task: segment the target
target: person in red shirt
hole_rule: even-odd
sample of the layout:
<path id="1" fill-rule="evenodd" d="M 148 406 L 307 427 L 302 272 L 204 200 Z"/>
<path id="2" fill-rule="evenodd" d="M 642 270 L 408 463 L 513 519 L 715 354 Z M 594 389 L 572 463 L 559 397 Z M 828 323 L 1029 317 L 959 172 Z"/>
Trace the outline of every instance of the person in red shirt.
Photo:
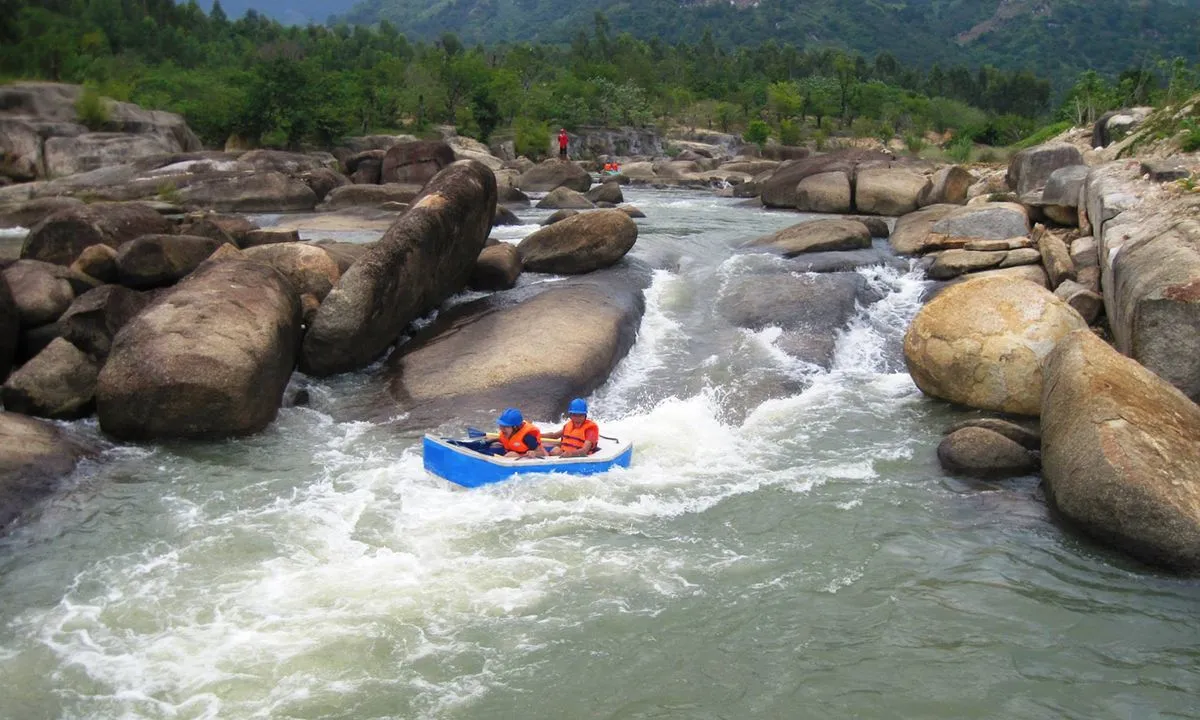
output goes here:
<path id="1" fill-rule="evenodd" d="M 599 432 L 597 424 L 587 418 L 588 407 L 585 400 L 576 397 L 568 407 L 568 421 L 560 431 L 542 434 L 543 439 L 560 439 L 559 445 L 549 451 L 550 455 L 565 457 L 584 457 L 596 451 L 598 446 Z"/>
<path id="2" fill-rule="evenodd" d="M 561 160 L 566 160 L 568 156 L 568 148 L 569 138 L 564 128 L 561 128 L 558 136 L 559 152 L 559 156 Z"/>

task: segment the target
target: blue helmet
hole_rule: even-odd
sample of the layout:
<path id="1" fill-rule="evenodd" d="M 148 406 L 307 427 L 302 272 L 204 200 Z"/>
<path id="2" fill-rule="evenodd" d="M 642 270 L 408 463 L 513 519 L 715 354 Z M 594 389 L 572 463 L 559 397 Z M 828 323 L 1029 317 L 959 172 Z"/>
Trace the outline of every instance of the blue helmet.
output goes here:
<path id="1" fill-rule="evenodd" d="M 523 415 L 517 408 L 508 408 L 501 414 L 497 420 L 497 426 L 520 427 L 523 423 Z"/>
<path id="2" fill-rule="evenodd" d="M 588 411 L 588 407 L 586 401 L 581 398 L 575 398 L 570 403 L 568 407 L 568 414 L 581 414 L 586 415 Z"/>

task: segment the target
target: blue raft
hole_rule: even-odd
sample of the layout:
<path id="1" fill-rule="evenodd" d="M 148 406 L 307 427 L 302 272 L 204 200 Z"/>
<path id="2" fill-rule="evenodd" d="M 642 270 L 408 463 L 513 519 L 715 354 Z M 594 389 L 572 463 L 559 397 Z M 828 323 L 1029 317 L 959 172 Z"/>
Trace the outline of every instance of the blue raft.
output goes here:
<path id="1" fill-rule="evenodd" d="M 614 467 L 629 467 L 633 450 L 632 442 L 601 440 L 598 451 L 586 457 L 572 458 L 544 458 L 521 459 L 481 454 L 470 446 L 474 443 L 425 435 L 423 443 L 424 469 L 463 487 L 477 487 L 506 480 L 516 475 L 535 473 L 560 473 L 587 475 L 606 472 Z"/>

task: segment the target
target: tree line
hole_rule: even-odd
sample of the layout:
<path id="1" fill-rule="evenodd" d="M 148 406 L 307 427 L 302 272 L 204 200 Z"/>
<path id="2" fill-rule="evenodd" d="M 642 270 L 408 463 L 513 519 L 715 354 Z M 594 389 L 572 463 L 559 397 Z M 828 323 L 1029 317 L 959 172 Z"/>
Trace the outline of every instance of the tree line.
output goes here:
<path id="1" fill-rule="evenodd" d="M 1052 118 L 1051 85 L 1031 72 L 955 66 L 924 69 L 904 65 L 886 51 L 871 58 L 837 49 L 807 49 L 771 40 L 752 47 L 722 48 L 707 31 L 696 43 L 670 43 L 613 32 L 603 13 L 565 45 L 521 43 L 467 46 L 450 32 L 431 42 L 410 42 L 395 24 L 286 27 L 253 11 L 231 20 L 217 1 L 207 14 L 193 0 L 179 5 L 172 0 L 0 0 L 0 73 L 5 79 L 36 78 L 85 84 L 106 96 L 181 113 L 207 146 L 223 146 L 231 135 L 253 144 L 290 147 L 327 146 L 347 135 L 374 132 L 424 132 L 434 124 L 452 124 L 463 134 L 482 139 L 513 137 L 519 151 L 538 155 L 546 146 L 551 128 L 657 124 L 708 127 L 791 144 L 842 134 L 917 138 L 930 129 L 989 144 L 1011 144 Z M 1086 101 L 1090 113 L 1130 97 L 1150 99 L 1178 91 L 1196 75 L 1185 67 L 1163 81 L 1161 68 L 1142 68 L 1123 94 L 1094 77 L 1086 92 L 1077 86 L 1057 112 Z"/>

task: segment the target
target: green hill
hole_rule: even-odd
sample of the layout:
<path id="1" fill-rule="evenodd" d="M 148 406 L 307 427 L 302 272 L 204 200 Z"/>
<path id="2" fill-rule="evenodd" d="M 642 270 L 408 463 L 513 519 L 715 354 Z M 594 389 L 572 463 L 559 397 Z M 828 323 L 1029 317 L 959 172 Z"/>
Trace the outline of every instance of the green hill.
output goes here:
<path id="1" fill-rule="evenodd" d="M 603 12 L 614 36 L 625 31 L 644 39 L 657 38 L 671 42 L 698 42 L 706 29 L 724 46 L 756 45 L 770 39 L 804 47 L 835 47 L 858 51 L 870 56 L 885 50 L 906 64 L 928 67 L 933 64 L 978 66 L 985 63 L 1008 69 L 1028 69 L 1061 85 L 1089 68 L 1110 76 L 1136 65 L 1181 55 L 1194 62 L 1200 53 L 1200 0 L 858 0 L 508 0 L 364 0 L 339 19 L 367 25 L 387 18 L 411 39 L 432 39 L 451 31 L 468 43 L 492 43 L 513 41 L 568 42 L 578 31 L 592 29 L 596 12 Z"/>

